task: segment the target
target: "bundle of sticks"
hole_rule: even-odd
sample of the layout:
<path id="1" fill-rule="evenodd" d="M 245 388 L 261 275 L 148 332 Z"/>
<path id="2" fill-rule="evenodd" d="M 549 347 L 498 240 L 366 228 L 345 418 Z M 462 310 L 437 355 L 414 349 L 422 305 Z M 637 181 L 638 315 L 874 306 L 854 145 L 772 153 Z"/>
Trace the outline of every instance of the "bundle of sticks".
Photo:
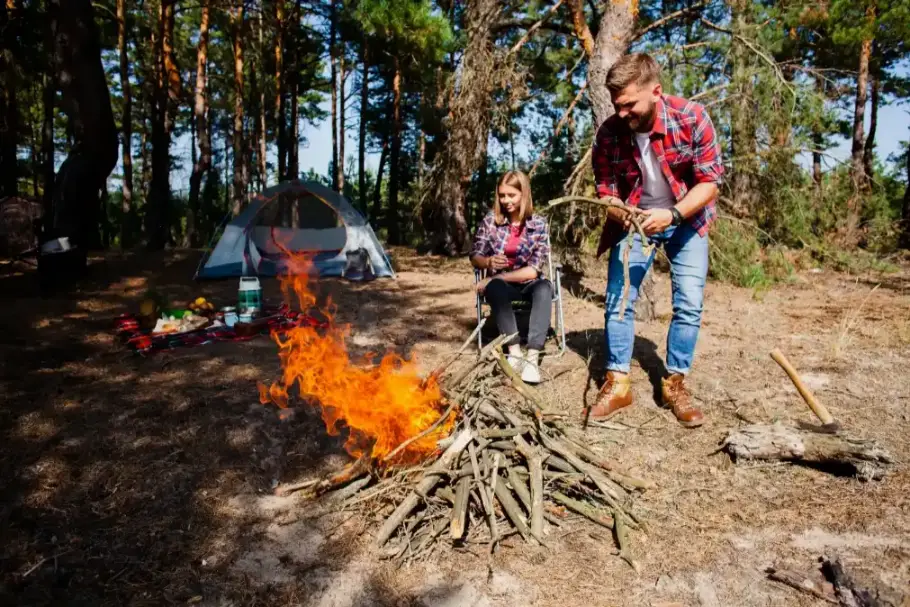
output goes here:
<path id="1" fill-rule="evenodd" d="M 646 524 L 633 506 L 633 493 L 655 486 L 650 482 L 631 476 L 572 437 L 562 415 L 548 412 L 539 394 L 521 380 L 504 358 L 501 347 L 506 337 L 499 337 L 484 348 L 479 357 L 456 373 L 445 375 L 457 354 L 433 373 L 446 378 L 442 382 L 449 405 L 439 422 L 457 416 L 451 435 L 439 442 L 437 455 L 415 467 L 387 468 L 366 454 L 336 476 L 289 488 L 307 488 L 312 496 L 334 491 L 326 498 L 371 513 L 381 521 L 374 543 L 381 556 L 406 562 L 426 558 L 446 545 L 486 544 L 492 552 L 504 538 L 517 535 L 530 544 L 547 545 L 552 526 L 564 525 L 576 518 L 612 531 L 622 558 L 635 568 L 630 542 L 630 531 L 645 530 Z M 504 394 L 516 389 L 522 398 L 510 403 Z M 383 461 L 394 457 L 394 450 Z"/>

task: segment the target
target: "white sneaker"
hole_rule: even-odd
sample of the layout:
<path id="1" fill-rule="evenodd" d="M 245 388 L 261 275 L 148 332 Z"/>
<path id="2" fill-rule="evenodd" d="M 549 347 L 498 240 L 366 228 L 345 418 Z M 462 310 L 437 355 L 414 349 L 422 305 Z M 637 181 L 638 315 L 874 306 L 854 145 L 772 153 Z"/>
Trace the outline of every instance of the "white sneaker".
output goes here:
<path id="1" fill-rule="evenodd" d="M 512 355 L 511 354 L 507 356 L 507 362 L 517 374 L 521 374 L 526 364 L 524 357 Z"/>
<path id="2" fill-rule="evenodd" d="M 539 384 L 541 381 L 541 377 L 537 360 L 525 360 L 524 368 L 521 373 L 521 379 L 528 384 Z"/>

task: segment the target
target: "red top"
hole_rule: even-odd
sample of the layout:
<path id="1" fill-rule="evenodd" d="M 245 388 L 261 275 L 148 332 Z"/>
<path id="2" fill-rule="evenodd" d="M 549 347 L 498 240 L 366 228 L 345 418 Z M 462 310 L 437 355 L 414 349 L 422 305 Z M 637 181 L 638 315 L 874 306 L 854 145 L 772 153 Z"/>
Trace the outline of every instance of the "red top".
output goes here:
<path id="1" fill-rule="evenodd" d="M 661 96 L 656 105 L 657 116 L 650 135 L 652 149 L 677 201 L 681 200 L 696 183 L 710 182 L 719 183 L 724 172 L 719 143 L 712 121 L 702 105 L 679 97 Z M 642 191 L 641 153 L 629 128 L 614 114 L 603 123 L 596 134 L 592 160 L 598 197 L 616 196 L 632 207 L 639 205 Z M 703 237 L 716 216 L 715 201 L 711 201 L 688 221 Z M 598 253 L 602 253 L 604 243 L 602 238 Z"/>
<path id="2" fill-rule="evenodd" d="M 514 267 L 519 248 L 521 241 L 522 225 L 517 226 L 509 224 L 509 235 L 504 247 L 503 254 L 507 257 L 509 264 L 509 268 Z"/>

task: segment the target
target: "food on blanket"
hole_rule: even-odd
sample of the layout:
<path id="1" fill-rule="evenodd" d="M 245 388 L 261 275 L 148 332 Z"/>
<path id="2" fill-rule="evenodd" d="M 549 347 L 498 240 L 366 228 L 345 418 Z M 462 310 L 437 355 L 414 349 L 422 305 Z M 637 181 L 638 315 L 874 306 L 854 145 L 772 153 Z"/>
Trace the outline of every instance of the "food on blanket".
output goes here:
<path id="1" fill-rule="evenodd" d="M 182 333 L 199 329 L 205 326 L 209 323 L 209 319 L 203 316 L 197 315 L 191 312 L 187 312 L 182 318 L 178 319 L 173 316 L 166 318 L 158 319 L 154 329 L 152 330 L 152 334 Z"/>
<path id="2" fill-rule="evenodd" d="M 206 298 L 200 296 L 195 300 L 188 306 L 192 311 L 197 312 L 213 312 L 215 308 L 213 304 L 205 299 Z"/>

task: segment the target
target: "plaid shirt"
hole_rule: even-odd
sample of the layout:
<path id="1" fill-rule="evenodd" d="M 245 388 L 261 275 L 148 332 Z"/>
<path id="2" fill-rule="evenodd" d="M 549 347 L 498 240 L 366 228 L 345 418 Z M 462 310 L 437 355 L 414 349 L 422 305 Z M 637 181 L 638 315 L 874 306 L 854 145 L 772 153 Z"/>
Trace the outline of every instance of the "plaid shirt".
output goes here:
<path id="1" fill-rule="evenodd" d="M 724 171 L 720 155 L 720 148 L 712 121 L 702 105 L 682 98 L 664 95 L 657 101 L 656 116 L 651 133 L 651 147 L 678 203 L 696 183 L 720 183 Z M 600 198 L 611 196 L 624 200 L 629 206 L 636 206 L 640 203 L 643 187 L 642 182 L 641 155 L 633 134 L 615 113 L 602 124 L 596 135 L 592 158 L 597 194 Z M 700 235 L 705 236 L 716 217 L 715 202 L 711 201 L 689 219 Z M 602 236 L 598 256 L 609 247 Z"/>
<path id="2" fill-rule="evenodd" d="M 539 275 L 544 275 L 543 266 L 546 262 L 550 253 L 547 225 L 544 219 L 538 215 L 532 215 L 525 223 L 521 236 L 513 268 L 517 269 L 530 266 L 536 269 Z M 502 225 L 496 225 L 492 210 L 485 217 L 477 231 L 470 257 L 478 255 L 488 257 L 503 253 L 510 234 L 510 227 L 508 221 Z M 491 270 L 492 275 L 506 270 Z"/>

